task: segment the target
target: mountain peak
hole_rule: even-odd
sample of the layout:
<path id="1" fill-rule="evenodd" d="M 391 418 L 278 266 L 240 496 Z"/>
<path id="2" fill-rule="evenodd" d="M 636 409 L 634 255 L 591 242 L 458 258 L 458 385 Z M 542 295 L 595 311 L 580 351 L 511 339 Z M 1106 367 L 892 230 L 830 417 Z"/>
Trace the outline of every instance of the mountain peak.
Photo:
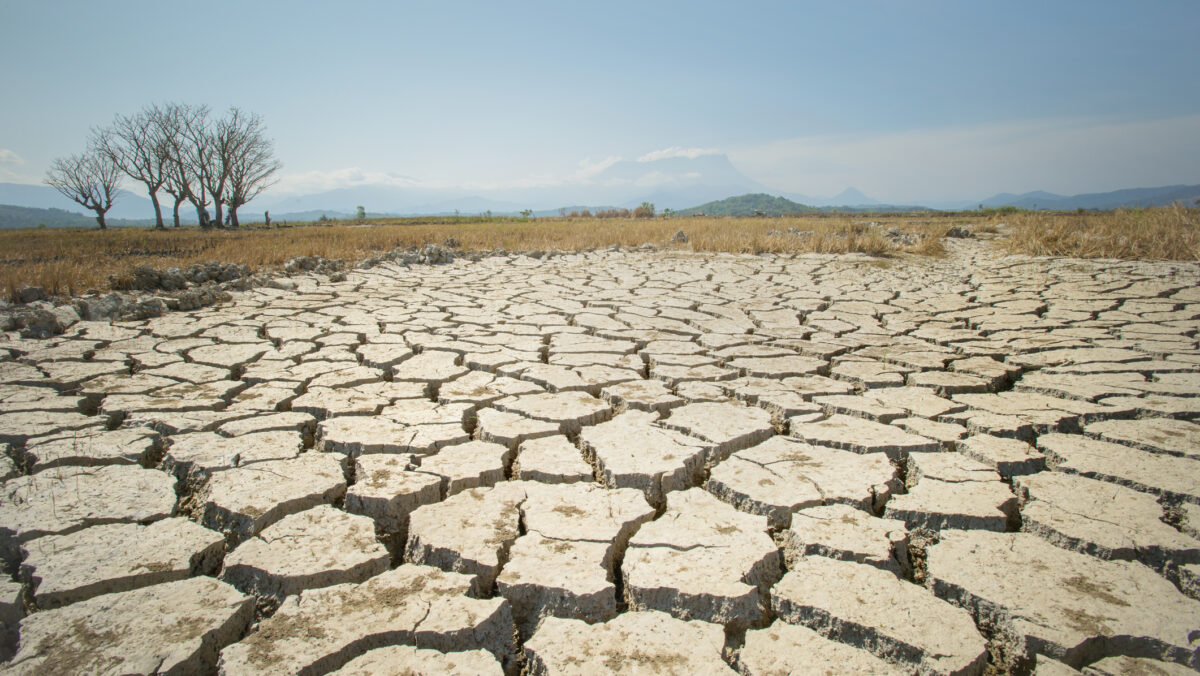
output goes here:
<path id="1" fill-rule="evenodd" d="M 879 202 L 869 197 L 854 187 L 848 187 L 837 195 L 830 199 L 831 203 L 838 206 L 853 206 L 873 204 L 878 204 Z"/>

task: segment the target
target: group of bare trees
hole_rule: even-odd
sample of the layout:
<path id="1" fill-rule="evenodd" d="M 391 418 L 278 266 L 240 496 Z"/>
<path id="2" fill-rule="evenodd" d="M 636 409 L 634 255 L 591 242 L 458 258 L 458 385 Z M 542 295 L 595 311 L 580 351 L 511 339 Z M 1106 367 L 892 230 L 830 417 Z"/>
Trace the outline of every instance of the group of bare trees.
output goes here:
<path id="1" fill-rule="evenodd" d="M 86 152 L 54 160 L 44 181 L 67 197 L 95 213 L 100 229 L 106 228 L 105 214 L 112 206 L 125 175 L 144 185 L 155 210 L 155 228 L 165 229 L 159 197 L 160 191 L 173 199 L 173 226 L 180 226 L 180 206 L 190 202 L 202 227 L 238 226 L 237 210 L 271 185 L 280 166 L 261 117 L 234 107 L 223 117 L 213 118 L 207 106 L 171 103 L 149 106 L 132 115 L 117 115 L 110 126 L 93 129 Z"/>

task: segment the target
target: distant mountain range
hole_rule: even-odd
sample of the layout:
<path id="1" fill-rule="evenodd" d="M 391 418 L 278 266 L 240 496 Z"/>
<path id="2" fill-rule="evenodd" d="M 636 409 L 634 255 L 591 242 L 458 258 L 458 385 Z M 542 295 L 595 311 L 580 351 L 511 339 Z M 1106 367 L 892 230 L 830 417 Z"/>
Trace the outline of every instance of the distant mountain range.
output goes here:
<path id="1" fill-rule="evenodd" d="M 539 216 L 557 215 L 562 205 L 581 205 L 566 208 L 567 212 L 581 209 L 633 208 L 644 202 L 653 203 L 660 212 L 668 208 L 680 212 L 716 214 L 718 209 L 736 213 L 799 213 L 803 210 L 908 211 L 928 208 L 924 206 L 884 204 L 851 187 L 830 198 L 775 191 L 742 174 L 724 154 L 703 154 L 699 156 L 617 161 L 586 179 L 557 185 L 476 190 L 396 185 L 362 185 L 302 195 L 266 194 L 238 211 L 243 223 L 262 222 L 264 211 L 269 211 L 273 221 L 308 221 L 321 217 L 346 218 L 362 204 L 371 215 L 473 215 L 488 212 L 497 215 L 513 215 L 530 208 Z M 1067 196 L 1043 192 L 1017 194 L 1001 193 L 984 200 L 937 203 L 929 206 L 942 210 L 1011 205 L 1028 209 L 1104 209 L 1167 205 L 1177 201 L 1193 206 L 1200 198 L 1200 185 L 1179 185 Z M 56 209 L 87 216 L 86 210 L 45 185 L 0 183 L 0 205 L 40 209 Z M 141 191 L 124 190 L 107 217 L 115 224 L 153 225 L 153 207 Z M 0 228 L 43 224 L 50 228 L 79 222 L 59 214 L 21 214 L 7 209 L 0 217 Z M 195 211 L 188 206 L 180 210 L 184 223 L 195 224 Z M 163 204 L 164 219 L 170 223 L 170 205 Z M 717 206 L 734 196 L 741 200 Z"/>
<path id="2" fill-rule="evenodd" d="M 984 207 L 1014 206 L 1025 209 L 1071 210 L 1078 208 L 1100 210 L 1120 208 L 1164 206 L 1179 202 L 1187 206 L 1200 205 L 1200 185 L 1176 185 L 1163 187 L 1127 189 L 1101 193 L 1092 193 L 1066 196 L 1040 191 L 1017 195 L 1006 193 L 996 195 L 982 202 Z"/>

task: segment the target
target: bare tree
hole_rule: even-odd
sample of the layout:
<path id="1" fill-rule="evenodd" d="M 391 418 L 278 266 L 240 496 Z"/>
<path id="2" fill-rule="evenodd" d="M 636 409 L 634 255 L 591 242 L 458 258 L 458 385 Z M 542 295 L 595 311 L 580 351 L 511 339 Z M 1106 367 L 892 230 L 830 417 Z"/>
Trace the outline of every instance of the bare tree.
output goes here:
<path id="1" fill-rule="evenodd" d="M 243 124 L 244 113 L 235 107 L 230 109 L 228 116 L 211 123 L 205 117 L 185 128 L 185 133 L 191 144 L 190 162 L 204 192 L 211 197 L 214 208 L 214 223 L 219 227 L 223 222 L 223 209 L 230 172 L 230 161 L 238 142 L 239 129 Z"/>
<path id="2" fill-rule="evenodd" d="M 111 208 L 117 197 L 122 174 L 120 167 L 106 154 L 98 148 L 93 148 L 84 153 L 54 160 L 44 179 L 45 183 L 53 187 L 66 197 L 95 212 L 99 229 L 106 229 L 105 213 Z"/>
<path id="3" fill-rule="evenodd" d="M 170 148 L 160 126 L 155 119 L 156 108 L 148 108 L 134 115 L 116 116 L 111 127 L 94 131 L 94 145 L 114 162 L 125 174 L 145 185 L 155 211 L 155 229 L 165 229 L 158 196 L 158 192 L 166 182 Z"/>
<path id="4" fill-rule="evenodd" d="M 183 198 L 192 203 L 196 210 L 198 219 L 202 227 L 208 227 L 208 192 L 200 174 L 201 168 L 195 157 L 205 154 L 195 149 L 191 140 L 201 135 L 196 132 L 207 127 L 208 110 L 206 106 L 196 106 L 172 103 L 156 109 L 154 116 L 168 150 L 167 177 L 164 189 L 176 198 L 175 213 L 175 225 L 179 226 L 178 207 Z"/>
<path id="5" fill-rule="evenodd" d="M 282 164 L 274 157 L 273 143 L 265 134 L 265 126 L 260 116 L 233 108 L 229 120 L 230 141 L 225 160 L 228 182 L 226 197 L 231 226 L 238 227 L 237 209 L 258 196 L 264 190 L 274 184 L 274 176 Z"/>

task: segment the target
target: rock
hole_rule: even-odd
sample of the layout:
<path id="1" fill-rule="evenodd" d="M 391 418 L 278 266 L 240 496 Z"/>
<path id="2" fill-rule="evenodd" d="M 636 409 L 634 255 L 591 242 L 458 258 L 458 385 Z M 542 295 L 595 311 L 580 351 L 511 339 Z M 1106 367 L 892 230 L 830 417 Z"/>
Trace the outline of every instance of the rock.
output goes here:
<path id="1" fill-rule="evenodd" d="M 172 515 L 176 501 L 174 482 L 167 473 L 130 466 L 112 465 L 99 467 L 61 467 L 12 479 L 5 483 L 0 494 L 0 557 L 10 566 L 16 562 L 17 548 L 32 539 L 48 535 L 63 535 L 92 526 L 114 523 L 150 523 Z"/>
<path id="2" fill-rule="evenodd" d="M 221 578 L 245 593 L 264 599 L 278 600 L 309 589 L 364 581 L 387 570 L 391 561 L 386 548 L 375 540 L 373 522 L 367 517 L 348 514 L 329 505 L 318 506 L 283 518 L 243 543 L 226 556 Z"/>
<path id="3" fill-rule="evenodd" d="M 22 620 L 20 649 L 9 666 L 10 674 L 61 673 L 117 673 L 126 674 L 205 673 L 214 671 L 219 651 L 240 637 L 250 625 L 253 613 L 253 601 L 226 584 L 208 577 L 197 577 L 124 592 L 103 595 L 62 608 L 35 613 Z"/>
<path id="4" fill-rule="evenodd" d="M 1056 545 L 1104 559 L 1137 560 L 1161 571 L 1169 563 L 1200 563 L 1200 540 L 1187 536 L 1163 522 L 1163 508 L 1154 497 L 1119 485 L 1060 472 L 1044 472 L 1014 479 L 1014 488 L 1022 498 L 1022 529 L 1039 535 Z"/>
<path id="5" fill-rule="evenodd" d="M 824 637 L 871 652 L 876 657 L 901 664 L 907 672 L 950 674 L 982 674 L 987 661 L 987 647 L 969 613 L 938 599 L 922 588 L 874 566 L 816 556 L 802 558 L 771 590 L 771 603 L 780 621 L 809 627 Z"/>
<path id="6" fill-rule="evenodd" d="M 291 460 L 270 460 L 243 467 L 214 471 L 195 497 L 199 519 L 202 525 L 222 532 L 235 544 L 255 535 L 268 526 L 288 515 L 323 504 L 333 503 L 345 495 L 347 485 L 341 464 L 337 458 L 326 454 L 308 453 Z"/>
<path id="7" fill-rule="evenodd" d="M 548 618 L 524 647 L 527 673 L 533 676 L 556 674 L 629 673 L 648 673 L 687 676 L 694 674 L 736 674 L 722 659 L 724 636 L 721 626 L 700 621 L 681 621 L 662 612 L 626 612 L 607 622 L 591 624 L 571 619 Z"/>
<path id="8" fill-rule="evenodd" d="M 389 646 L 371 650 L 349 662 L 337 671 L 331 672 L 331 676 L 387 676 L 398 673 L 416 676 L 434 676 L 438 674 L 447 674 L 455 676 L 504 676 L 502 666 L 492 654 L 484 650 L 472 650 L 457 652 L 444 652 L 407 646 Z"/>
<path id="9" fill-rule="evenodd" d="M 764 616 L 764 592 L 782 574 L 782 564 L 777 547 L 768 535 L 766 518 L 738 512 L 699 488 L 669 494 L 665 513 L 657 520 L 643 526 L 630 541 L 622 566 L 626 599 L 633 610 L 653 609 L 667 612 L 681 619 L 697 619 L 724 624 L 734 629 L 756 625 Z"/>
<path id="10" fill-rule="evenodd" d="M 526 441 L 520 444 L 517 456 L 513 466 L 513 479 L 555 484 L 560 483 L 589 482 L 593 480 L 592 468 L 583 459 L 580 451 L 563 436 L 552 436 Z"/>
<path id="11" fill-rule="evenodd" d="M 22 548 L 25 555 L 21 568 L 21 579 L 28 585 L 32 599 L 39 609 L 46 610 L 86 600 L 99 595 L 126 591 L 200 575 L 215 573 L 223 557 L 224 537 L 183 518 L 168 518 L 145 525 L 130 523 L 97 525 L 63 535 L 48 535 L 26 542 Z"/>
<path id="12" fill-rule="evenodd" d="M 745 642 L 738 655 L 737 662 L 742 674 L 822 674 L 853 673 L 898 676 L 912 672 L 878 658 L 866 650 L 828 639 L 807 627 L 778 621 L 766 628 L 747 632 Z"/>
<path id="13" fill-rule="evenodd" d="M 794 515 L 790 526 L 784 535 L 786 561 L 792 566 L 804 556 L 819 556 L 872 565 L 899 575 L 905 574 L 910 568 L 907 555 L 908 537 L 904 523 L 893 519 L 881 519 L 843 504 L 837 504 L 801 510 Z"/>
<path id="14" fill-rule="evenodd" d="M 604 423 L 583 429 L 579 438 L 579 444 L 585 458 L 594 467 L 596 476 L 608 487 L 641 489 L 651 504 L 656 506 L 663 505 L 667 491 L 684 489 L 698 484 L 710 449 L 707 443 L 655 425 L 655 415 L 636 411 L 627 411 Z"/>
<path id="15" fill-rule="evenodd" d="M 743 511 L 766 516 L 772 528 L 787 528 L 795 511 L 818 506 L 839 503 L 874 512 L 880 512 L 892 494 L 902 488 L 895 469 L 883 454 L 861 454 L 815 446 L 782 437 L 774 437 L 754 447 L 735 453 L 712 470 L 704 488 L 720 499 Z"/>
<path id="16" fill-rule="evenodd" d="M 314 674 L 331 672 L 374 649 L 398 645 L 416 645 L 443 652 L 484 649 L 508 668 L 514 657 L 514 630 L 508 603 L 502 599 L 481 600 L 466 596 L 474 587 L 472 578 L 424 566 L 404 565 L 376 576 L 361 584 L 345 584 L 313 590 L 286 598 L 272 616 L 262 621 L 254 632 L 221 652 L 219 667 L 222 674 Z"/>
<path id="17" fill-rule="evenodd" d="M 973 232 L 968 228 L 963 226 L 958 226 L 956 225 L 949 228 L 944 236 L 948 238 L 974 238 L 975 236 Z"/>
<path id="18" fill-rule="evenodd" d="M 998 627 L 1010 653 L 1027 658 L 1038 652 L 1077 668 L 1111 655 L 1131 653 L 1197 668 L 1199 651 L 1191 639 L 1200 623 L 1200 602 L 1185 597 L 1170 584 L 1142 564 L 1101 560 L 1057 547 L 1030 533 L 991 533 L 980 531 L 943 531 L 940 542 L 927 549 L 928 585 L 937 595 L 970 610 L 979 622 Z"/>

